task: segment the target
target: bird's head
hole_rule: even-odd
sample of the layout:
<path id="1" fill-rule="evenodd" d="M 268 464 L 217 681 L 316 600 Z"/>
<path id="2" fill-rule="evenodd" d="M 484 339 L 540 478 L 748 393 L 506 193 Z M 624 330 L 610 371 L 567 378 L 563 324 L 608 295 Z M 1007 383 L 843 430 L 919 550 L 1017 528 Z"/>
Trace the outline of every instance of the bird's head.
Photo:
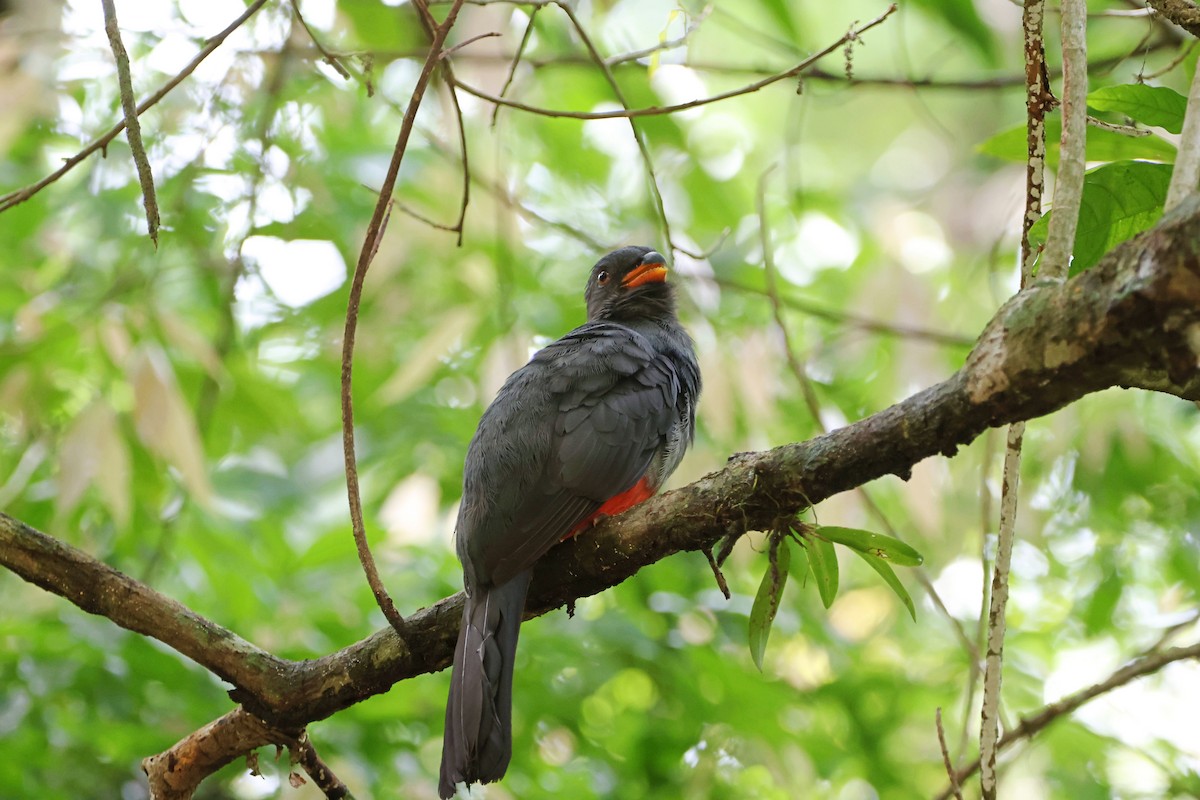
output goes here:
<path id="1" fill-rule="evenodd" d="M 664 311 L 672 311 L 674 307 L 672 287 L 667 283 L 668 268 L 664 256 L 650 248 L 641 246 L 629 246 L 611 252 L 599 260 L 591 271 L 585 293 L 589 321 L 653 315 Z"/>

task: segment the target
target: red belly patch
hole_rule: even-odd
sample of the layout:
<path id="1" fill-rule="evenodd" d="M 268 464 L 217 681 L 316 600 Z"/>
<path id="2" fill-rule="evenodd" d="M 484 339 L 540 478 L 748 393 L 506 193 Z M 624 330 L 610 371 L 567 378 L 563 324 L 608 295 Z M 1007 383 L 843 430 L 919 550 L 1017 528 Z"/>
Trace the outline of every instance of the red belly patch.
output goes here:
<path id="1" fill-rule="evenodd" d="M 617 515 L 652 497 L 655 493 L 647 477 L 643 477 L 630 489 L 605 501 L 597 511 L 579 523 L 564 536 L 563 540 L 571 538 L 591 526 L 594 522 L 603 517 Z"/>

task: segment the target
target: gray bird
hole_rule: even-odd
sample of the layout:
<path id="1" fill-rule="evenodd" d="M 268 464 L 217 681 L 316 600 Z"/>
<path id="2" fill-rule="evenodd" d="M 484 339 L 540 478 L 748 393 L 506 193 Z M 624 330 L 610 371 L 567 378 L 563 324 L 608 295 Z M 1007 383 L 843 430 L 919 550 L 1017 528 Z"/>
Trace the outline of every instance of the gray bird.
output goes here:
<path id="1" fill-rule="evenodd" d="M 587 322 L 536 353 L 531 361 L 511 375 L 482 417 L 465 457 L 463 494 L 456 526 L 457 552 L 463 567 L 466 598 L 449 691 L 439 786 L 440 798 L 452 798 L 458 783 L 489 783 L 502 778 L 512 753 L 511 712 L 513 668 L 520 625 L 533 566 L 553 545 L 581 531 L 602 515 L 615 515 L 654 495 L 678 465 L 694 434 L 695 407 L 702 383 L 692 341 L 678 321 L 665 258 L 648 247 L 629 246 L 606 255 L 593 267 L 586 288 Z"/>

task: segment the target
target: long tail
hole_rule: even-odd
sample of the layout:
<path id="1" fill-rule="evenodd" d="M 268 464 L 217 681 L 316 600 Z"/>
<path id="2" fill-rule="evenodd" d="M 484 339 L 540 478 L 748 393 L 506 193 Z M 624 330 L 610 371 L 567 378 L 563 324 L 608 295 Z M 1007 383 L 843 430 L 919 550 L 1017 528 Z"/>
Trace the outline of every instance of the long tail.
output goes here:
<path id="1" fill-rule="evenodd" d="M 468 597 L 465 603 L 461 631 L 455 652 L 447 709 L 438 795 L 445 800 L 454 796 L 457 782 L 487 783 L 499 780 L 504 774 L 511 757 L 511 704 L 513 671 L 518 637 L 531 571 L 527 570 L 500 586 L 475 590 L 475 597 Z"/>

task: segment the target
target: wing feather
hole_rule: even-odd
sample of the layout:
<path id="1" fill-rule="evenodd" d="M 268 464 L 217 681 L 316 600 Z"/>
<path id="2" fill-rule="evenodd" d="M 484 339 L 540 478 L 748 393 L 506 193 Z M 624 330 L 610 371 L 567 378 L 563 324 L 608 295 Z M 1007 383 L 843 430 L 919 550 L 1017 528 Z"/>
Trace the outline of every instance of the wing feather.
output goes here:
<path id="1" fill-rule="evenodd" d="M 478 581 L 496 585 L 527 569 L 577 524 L 594 514 L 603 502 L 633 487 L 648 471 L 655 458 L 677 434 L 681 418 L 681 380 L 672 361 L 637 330 L 617 323 L 588 323 L 538 352 L 528 365 L 514 373 L 486 413 L 469 451 L 467 472 L 480 484 L 472 495 L 487 500 L 460 508 L 458 534 L 469 586 Z"/>

